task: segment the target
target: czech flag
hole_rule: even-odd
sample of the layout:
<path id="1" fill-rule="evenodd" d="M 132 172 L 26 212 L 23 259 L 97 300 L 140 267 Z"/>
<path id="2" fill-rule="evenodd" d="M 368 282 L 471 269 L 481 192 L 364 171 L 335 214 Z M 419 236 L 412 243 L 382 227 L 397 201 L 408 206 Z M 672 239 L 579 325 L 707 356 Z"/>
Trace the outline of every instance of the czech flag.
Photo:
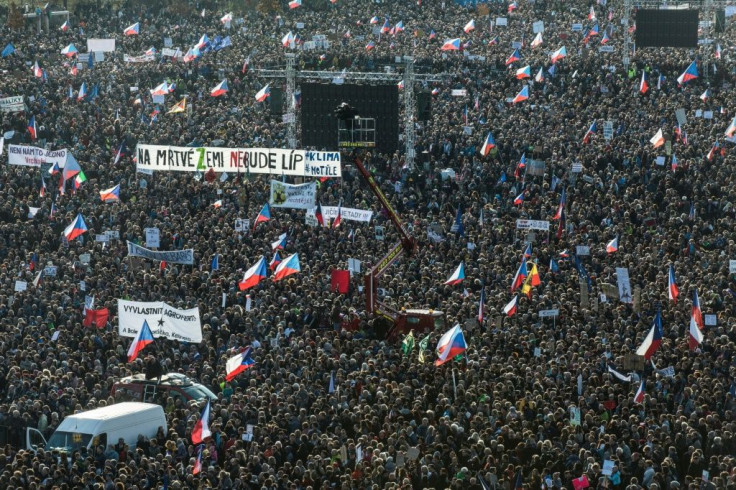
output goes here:
<path id="1" fill-rule="evenodd" d="M 542 45 L 543 41 L 542 34 L 540 31 L 535 37 L 531 43 L 531 47 L 534 48 Z"/>
<path id="2" fill-rule="evenodd" d="M 599 26 L 597 22 L 589 31 L 588 34 L 589 37 L 596 36 L 599 34 Z"/>
<path id="3" fill-rule="evenodd" d="M 395 30 L 396 33 L 401 32 L 402 32 L 405 30 L 403 21 L 399 21 L 395 26 L 394 30 Z"/>
<path id="4" fill-rule="evenodd" d="M 45 195 L 46 189 L 46 187 L 45 181 L 42 175 L 41 177 L 41 188 L 39 194 L 39 195 L 42 199 Z"/>
<path id="5" fill-rule="evenodd" d="M 583 143 L 587 143 L 590 142 L 590 139 L 593 134 L 596 133 L 597 129 L 597 123 L 594 121 L 591 125 L 588 130 L 584 136 Z"/>
<path id="6" fill-rule="evenodd" d="M 605 45 L 610 39 L 607 32 L 605 31 L 604 30 L 604 34 L 601 40 L 600 44 Z"/>
<path id="7" fill-rule="evenodd" d="M 68 20 L 64 22 L 60 28 L 61 31 L 66 32 L 70 27 L 69 21 Z"/>
<path id="8" fill-rule="evenodd" d="M 71 57 L 79 53 L 78 52 L 78 51 L 74 44 L 70 44 L 63 49 L 62 48 L 61 54 L 65 55 L 67 57 Z"/>
<path id="9" fill-rule="evenodd" d="M 486 287 L 482 286 L 480 296 L 479 302 L 479 306 L 477 318 L 479 323 L 482 325 L 484 319 L 484 315 L 485 293 L 485 288 Z"/>
<path id="10" fill-rule="evenodd" d="M 517 79 L 521 79 L 530 78 L 531 76 L 530 65 L 528 65 L 524 67 L 517 70 L 515 75 Z"/>
<path id="11" fill-rule="evenodd" d="M 517 311 L 518 294 L 503 308 L 503 312 L 509 317 L 513 316 Z"/>
<path id="12" fill-rule="evenodd" d="M 226 381 L 230 381 L 236 377 L 239 374 L 245 371 L 254 365 L 255 361 L 251 358 L 252 348 L 249 346 L 242 352 L 228 359 L 226 363 Z"/>
<path id="13" fill-rule="evenodd" d="M 63 232 L 64 235 L 69 242 L 80 236 L 88 231 L 87 226 L 81 214 L 78 214 L 74 220 L 67 226 Z"/>
<path id="14" fill-rule="evenodd" d="M 706 157 L 708 161 L 712 160 L 716 153 L 716 150 L 720 149 L 719 148 L 719 144 L 717 140 L 716 140 Z"/>
<path id="15" fill-rule="evenodd" d="M 648 82 L 647 84 L 646 74 L 644 70 L 642 70 L 642 77 L 640 82 L 639 91 L 640 93 L 644 94 L 648 91 L 649 87 Z"/>
<path id="16" fill-rule="evenodd" d="M 560 60 L 566 57 L 567 56 L 566 47 L 564 46 L 556 50 L 553 54 L 552 52 L 551 59 L 552 63 L 555 63 Z"/>
<path id="17" fill-rule="evenodd" d="M 463 353 L 467 350 L 467 345 L 462 331 L 459 324 L 452 328 L 441 337 L 436 348 L 437 352 L 438 358 L 435 362 L 435 366 L 439 366 L 452 359 L 456 356 Z"/>
<path id="18" fill-rule="evenodd" d="M 371 42 L 367 43 L 365 47 L 366 51 L 370 51 L 371 50 L 375 47 L 375 43 L 373 41 L 369 41 Z"/>
<path id="19" fill-rule="evenodd" d="M 441 49 L 443 51 L 461 50 L 461 41 L 458 37 L 454 39 L 446 40 L 442 46 Z"/>
<path id="20" fill-rule="evenodd" d="M 660 311 L 658 310 L 653 322 L 653 324 L 649 332 L 642 343 L 636 351 L 636 355 L 644 356 L 648 361 L 659 347 L 661 343 L 663 335 L 661 317 Z"/>
<path id="21" fill-rule="evenodd" d="M 518 5 L 516 1 L 514 1 L 508 5 L 508 10 L 507 8 L 508 13 L 511 13 L 518 8 Z"/>
<path id="22" fill-rule="evenodd" d="M 703 326 L 704 326 L 702 313 L 699 302 L 697 291 L 697 289 L 694 289 L 693 296 L 693 300 L 689 330 L 689 336 L 688 340 L 690 351 L 695 350 L 699 344 L 703 342 L 704 338 L 702 332 Z"/>
<path id="23" fill-rule="evenodd" d="M 206 47 L 209 43 L 209 39 L 207 35 L 208 34 L 204 34 L 200 39 L 196 45 L 195 44 L 194 49 L 199 50 Z"/>
<path id="24" fill-rule="evenodd" d="M 402 80 L 398 82 L 397 86 L 399 90 L 403 90 L 404 86 L 405 85 L 403 80 Z"/>
<path id="25" fill-rule="evenodd" d="M 733 137 L 733 136 L 736 132 L 736 117 L 734 117 L 734 118 L 731 122 L 726 131 L 725 134 L 728 137 Z"/>
<path id="26" fill-rule="evenodd" d="M 532 245 L 533 244 L 529 243 L 523 252 L 523 257 L 527 258 L 531 258 L 532 254 Z"/>
<path id="27" fill-rule="evenodd" d="M 302 0 L 291 0 L 288 4 L 290 9 L 294 9 L 300 7 L 302 4 Z"/>
<path id="28" fill-rule="evenodd" d="M 86 82 L 83 82 L 80 88 L 77 96 L 77 100 L 80 101 L 84 99 L 87 95 L 87 89 Z"/>
<path id="29" fill-rule="evenodd" d="M 276 251 L 272 259 L 269 263 L 269 270 L 273 271 L 282 261 L 278 251 Z"/>
<path id="30" fill-rule="evenodd" d="M 378 16 L 374 16 L 370 19 L 369 23 L 372 24 L 377 24 L 380 20 Z"/>
<path id="31" fill-rule="evenodd" d="M 521 59 L 521 55 L 518 49 L 515 49 L 513 53 L 506 59 L 505 64 L 507 66 L 516 61 L 518 61 Z"/>
<path id="32" fill-rule="evenodd" d="M 676 157 L 676 156 L 673 152 L 671 163 L 671 167 L 673 172 L 675 172 L 677 168 L 678 164 Z"/>
<path id="33" fill-rule="evenodd" d="M 124 29 L 123 33 L 125 36 L 138 35 L 140 32 L 140 24 L 141 23 L 137 22 L 136 23 Z"/>
<path id="34" fill-rule="evenodd" d="M 440 90 L 438 88 L 434 88 L 431 92 L 432 95 L 435 96 L 439 94 Z"/>
<path id="35" fill-rule="evenodd" d="M 119 184 L 111 188 L 107 189 L 99 192 L 101 200 L 104 202 L 114 202 L 120 200 L 120 186 Z"/>
<path id="36" fill-rule="evenodd" d="M 679 295 L 679 290 L 676 284 L 675 272 L 672 263 L 669 267 L 668 278 L 668 296 L 675 304 Z"/>
<path id="37" fill-rule="evenodd" d="M 388 18 L 385 18 L 384 23 L 380 30 L 381 33 L 385 33 L 389 32 L 390 28 L 389 22 Z"/>
<path id="38" fill-rule="evenodd" d="M 634 396 L 634 403 L 643 403 L 645 394 L 645 381 L 643 378 L 637 391 Z"/>
<path id="39" fill-rule="evenodd" d="M 464 262 L 461 262 L 457 268 L 444 284 L 447 285 L 455 285 L 459 284 L 464 281 L 465 277 L 465 273 Z"/>
<path id="40" fill-rule="evenodd" d="M 204 444 L 200 444 L 197 453 L 197 457 L 192 471 L 192 475 L 196 475 L 201 472 L 202 466 L 202 455 L 204 447 Z"/>
<path id="41" fill-rule="evenodd" d="M 245 272 L 243 280 L 238 283 L 239 290 L 243 291 L 255 286 L 262 280 L 266 278 L 267 274 L 265 258 L 261 257 L 258 262 Z"/>
<path id="42" fill-rule="evenodd" d="M 282 38 L 281 42 L 282 46 L 286 47 L 290 47 L 290 43 L 294 41 L 293 33 L 290 31 Z"/>
<path id="43" fill-rule="evenodd" d="M 324 217 L 322 211 L 321 204 L 318 200 L 317 208 L 316 206 L 315 213 L 315 217 L 317 221 L 321 227 L 324 227 Z"/>
<path id="44" fill-rule="evenodd" d="M 563 188 L 561 195 L 560 201 L 555 215 L 554 214 L 553 220 L 558 220 L 562 218 L 563 213 L 566 202 L 566 190 L 567 189 Z"/>
<path id="45" fill-rule="evenodd" d="M 683 85 L 688 82 L 698 77 L 699 75 L 695 61 L 693 61 L 682 74 L 678 76 L 677 80 L 680 85 Z"/>
<path id="46" fill-rule="evenodd" d="M 295 253 L 287 258 L 279 264 L 274 273 L 273 278 L 274 281 L 277 281 L 296 273 L 300 272 L 300 266 L 298 256 L 299 255 Z"/>
<path id="47" fill-rule="evenodd" d="M 144 54 L 148 56 L 153 56 L 153 55 L 157 54 L 157 52 L 156 48 L 152 46 L 152 47 L 145 51 Z"/>
<path id="48" fill-rule="evenodd" d="M 229 22 L 232 22 L 233 18 L 233 14 L 231 13 L 229 13 L 222 17 L 221 16 L 220 22 L 223 24 L 225 24 Z"/>
<path id="49" fill-rule="evenodd" d="M 211 90 L 210 95 L 213 97 L 217 97 L 222 95 L 228 92 L 228 86 L 227 81 L 228 80 L 224 79 L 215 87 Z"/>
<path id="50" fill-rule="evenodd" d="M 609 242 L 606 246 L 606 250 L 608 254 L 609 254 L 617 252 L 618 248 L 618 237 L 615 237 L 614 239 Z"/>
<path id="51" fill-rule="evenodd" d="M 32 69 L 33 71 L 34 77 L 38 78 L 42 78 L 43 76 L 43 72 L 40 68 L 37 61 L 35 61 Z"/>
<path id="52" fill-rule="evenodd" d="M 520 92 L 516 95 L 512 101 L 513 105 L 519 102 L 527 100 L 529 97 L 529 91 L 528 86 L 524 86 Z"/>
<path id="53" fill-rule="evenodd" d="M 709 90 L 707 89 L 700 95 L 700 99 L 705 102 L 708 98 L 710 95 Z"/>
<path id="54" fill-rule="evenodd" d="M 522 258 L 521 263 L 512 282 L 511 289 L 511 293 L 516 289 L 522 285 L 528 274 L 527 267 L 527 263 L 525 258 Z"/>
<path id="55" fill-rule="evenodd" d="M 661 127 L 656 134 L 650 139 L 650 141 L 654 148 L 664 145 L 665 141 Z"/>
<path id="56" fill-rule="evenodd" d="M 336 228 L 340 225 L 342 220 L 341 215 L 341 203 L 338 207 L 337 215 L 336 216 L 332 223 L 332 229 Z"/>
<path id="57" fill-rule="evenodd" d="M 151 95 L 167 95 L 170 91 L 168 83 L 165 80 L 164 82 L 153 89 L 150 90 Z"/>
<path id="58" fill-rule="evenodd" d="M 721 59 L 721 48 L 720 44 L 716 44 L 715 53 L 714 55 L 716 59 Z"/>
<path id="59" fill-rule="evenodd" d="M 128 351 L 128 362 L 133 362 L 141 351 L 148 345 L 154 342 L 154 338 L 146 319 L 131 344 Z"/>
<path id="60" fill-rule="evenodd" d="M 543 68 L 541 66 L 537 74 L 534 79 L 535 81 L 540 83 L 544 81 L 545 79 L 543 72 Z"/>
<path id="61" fill-rule="evenodd" d="M 255 96 L 256 101 L 258 102 L 262 102 L 266 100 L 266 99 L 270 97 L 270 84 L 268 84 L 262 88 Z"/>
<path id="62" fill-rule="evenodd" d="M 195 424 L 192 430 L 192 434 L 191 435 L 193 444 L 200 444 L 209 437 L 211 437 L 212 434 L 209 428 L 210 408 L 210 399 L 207 397 L 207 401 L 201 413 L 200 417 Z"/>
<path id="63" fill-rule="evenodd" d="M 488 43 L 488 45 L 495 45 L 499 44 L 500 41 L 499 36 L 495 36 L 495 37 L 491 39 Z"/>
<path id="64" fill-rule="evenodd" d="M 592 4 L 590 7 L 590 10 L 588 16 L 588 20 L 596 21 L 596 15 Z"/>
<path id="65" fill-rule="evenodd" d="M 471 19 L 464 27 L 463 29 L 465 33 L 469 33 L 468 34 L 474 30 L 475 30 L 475 24 L 474 19 Z"/>
<path id="66" fill-rule="evenodd" d="M 490 150 L 496 147 L 496 144 L 494 139 L 491 133 L 489 132 L 487 137 L 483 145 L 482 146 L 480 151 L 481 155 L 486 156 L 490 153 Z"/>
<path id="67" fill-rule="evenodd" d="M 37 129 L 35 119 L 35 115 L 30 117 L 30 119 L 27 126 L 28 131 L 30 134 L 32 140 L 35 140 L 37 137 Z"/>
<path id="68" fill-rule="evenodd" d="M 285 247 L 287 240 L 287 233 L 282 233 L 279 237 L 275 242 L 272 242 L 271 247 L 272 245 L 272 250 L 283 250 Z"/>
<path id="69" fill-rule="evenodd" d="M 522 205 L 524 201 L 524 191 L 523 191 L 514 199 L 513 204 L 516 205 Z"/>
<path id="70" fill-rule="evenodd" d="M 268 203 L 266 203 L 261 210 L 257 216 L 254 222 L 253 229 L 255 229 L 258 223 L 262 222 L 266 222 L 271 219 L 270 212 L 270 207 Z"/>

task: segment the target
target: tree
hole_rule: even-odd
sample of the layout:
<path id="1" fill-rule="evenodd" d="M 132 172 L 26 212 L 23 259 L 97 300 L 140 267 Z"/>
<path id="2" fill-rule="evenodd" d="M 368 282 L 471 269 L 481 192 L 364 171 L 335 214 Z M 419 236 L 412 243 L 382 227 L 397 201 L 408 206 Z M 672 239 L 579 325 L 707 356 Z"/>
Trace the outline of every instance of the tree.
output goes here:
<path id="1" fill-rule="evenodd" d="M 15 30 L 22 29 L 25 24 L 25 20 L 21 11 L 19 7 L 13 2 L 12 2 L 9 7 L 7 24 L 11 29 Z"/>

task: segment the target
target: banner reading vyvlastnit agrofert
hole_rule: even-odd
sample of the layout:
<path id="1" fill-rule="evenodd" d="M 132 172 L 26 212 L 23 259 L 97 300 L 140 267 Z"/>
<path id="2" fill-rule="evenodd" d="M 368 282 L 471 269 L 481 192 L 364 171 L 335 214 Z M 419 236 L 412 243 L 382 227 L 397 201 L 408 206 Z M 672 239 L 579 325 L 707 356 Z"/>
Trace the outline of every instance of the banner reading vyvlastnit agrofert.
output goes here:
<path id="1" fill-rule="evenodd" d="M 182 147 L 139 144 L 136 150 L 137 168 L 159 171 L 205 172 L 212 168 L 215 172 L 264 174 L 309 177 L 341 177 L 340 152 L 334 152 L 257 148 Z"/>
<path id="2" fill-rule="evenodd" d="M 138 302 L 118 299 L 119 335 L 125 337 L 135 337 L 145 321 L 151 330 L 154 338 L 164 337 L 168 339 L 186 342 L 198 343 L 202 341 L 201 321 L 198 308 L 183 310 L 175 308 L 163 302 Z"/>

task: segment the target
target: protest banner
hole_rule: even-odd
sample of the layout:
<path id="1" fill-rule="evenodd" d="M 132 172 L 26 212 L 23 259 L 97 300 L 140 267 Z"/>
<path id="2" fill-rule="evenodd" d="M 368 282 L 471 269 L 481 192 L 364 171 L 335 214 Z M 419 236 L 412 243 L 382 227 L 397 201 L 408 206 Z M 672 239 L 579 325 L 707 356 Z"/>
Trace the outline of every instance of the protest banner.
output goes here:
<path id="1" fill-rule="evenodd" d="M 123 61 L 127 63 L 139 63 L 150 62 L 155 60 L 155 56 L 153 54 L 147 55 L 131 56 L 124 54 Z"/>
<path id="2" fill-rule="evenodd" d="M 138 302 L 118 299 L 118 334 L 123 337 L 135 337 L 146 320 L 155 339 L 162 337 L 183 342 L 198 343 L 202 341 L 202 333 L 200 317 L 198 308 L 182 310 L 173 307 L 163 302 Z"/>
<path id="3" fill-rule="evenodd" d="M 269 205 L 279 208 L 311 209 L 315 207 L 316 197 L 316 182 L 298 185 L 290 184 L 275 180 L 271 180 L 270 195 Z"/>
<path id="4" fill-rule="evenodd" d="M 338 208 L 340 211 L 341 219 L 366 223 L 371 221 L 373 212 L 369 210 L 361 210 L 361 209 L 330 206 L 322 206 L 322 210 L 323 216 L 327 219 L 333 219 L 337 217 L 338 213 Z"/>
<path id="5" fill-rule="evenodd" d="M 194 253 L 192 249 L 169 251 L 154 251 L 135 244 L 129 241 L 127 242 L 128 252 L 128 256 L 135 257 L 140 257 L 160 261 L 165 261 L 171 263 L 177 263 L 181 264 L 192 265 L 194 261 Z"/>
<path id="6" fill-rule="evenodd" d="M 164 171 L 206 172 L 211 169 L 216 172 L 265 174 L 277 176 L 326 177 L 341 177 L 340 152 L 255 148 L 182 147 L 139 144 L 136 149 L 137 168 Z"/>
<path id="7" fill-rule="evenodd" d="M 516 219 L 516 229 L 528 229 L 535 230 L 548 231 L 550 225 L 549 221 L 539 220 Z"/>
<path id="8" fill-rule="evenodd" d="M 63 168 L 66 162 L 68 149 L 50 150 L 31 146 L 17 145 L 8 145 L 8 146 L 8 164 L 13 165 L 39 167 L 43 164 L 57 164 L 59 168 Z"/>
<path id="9" fill-rule="evenodd" d="M 87 39 L 87 50 L 89 53 L 94 52 L 111 52 L 115 51 L 115 39 L 91 39 Z"/>
<path id="10" fill-rule="evenodd" d="M 21 112 L 25 110 L 25 104 L 24 106 L 23 96 L 10 96 L 12 97 L 0 98 L 0 112 Z"/>
<path id="11" fill-rule="evenodd" d="M 618 287 L 619 298 L 621 302 L 633 304 L 633 297 L 631 293 L 631 288 L 629 276 L 628 268 L 616 268 L 617 283 Z"/>

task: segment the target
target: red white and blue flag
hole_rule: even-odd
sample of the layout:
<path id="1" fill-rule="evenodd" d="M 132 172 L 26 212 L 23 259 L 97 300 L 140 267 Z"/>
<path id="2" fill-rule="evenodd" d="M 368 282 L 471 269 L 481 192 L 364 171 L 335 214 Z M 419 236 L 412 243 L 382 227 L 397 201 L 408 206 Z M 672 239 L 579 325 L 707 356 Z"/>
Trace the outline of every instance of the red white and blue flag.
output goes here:
<path id="1" fill-rule="evenodd" d="M 269 267 L 268 265 L 269 270 L 273 271 L 282 261 L 282 260 L 278 251 L 276 251 L 272 259 L 269 263 Z"/>
<path id="2" fill-rule="evenodd" d="M 81 214 L 78 214 L 74 220 L 67 226 L 63 232 L 64 236 L 66 237 L 67 241 L 71 241 L 80 236 L 88 231 L 87 226 Z"/>
<path id="3" fill-rule="evenodd" d="M 518 295 L 515 295 L 513 299 L 503 308 L 503 312 L 509 317 L 513 316 L 517 311 Z"/>
<path id="4" fill-rule="evenodd" d="M 279 236 L 278 240 L 277 240 L 271 244 L 272 248 L 272 250 L 282 250 L 285 248 L 287 241 L 287 233 L 284 233 Z"/>
<path id="5" fill-rule="evenodd" d="M 209 428 L 209 422 L 211 407 L 211 400 L 207 397 L 207 401 L 203 409 L 199 418 L 193 427 L 191 436 L 193 444 L 202 444 L 207 438 L 213 436 Z"/>
<path id="6" fill-rule="evenodd" d="M 460 50 L 461 48 L 461 42 L 460 38 L 456 38 L 454 39 L 446 40 L 441 48 L 442 51 Z"/>
<path id="7" fill-rule="evenodd" d="M 670 264 L 668 274 L 668 295 L 669 299 L 676 303 L 679 292 L 676 282 L 675 273 L 674 268 L 672 264 Z"/>
<path id="8" fill-rule="evenodd" d="M 594 121 L 589 128 L 585 134 L 583 139 L 583 143 L 589 143 L 592 135 L 596 133 L 597 129 L 597 123 L 598 122 Z"/>
<path id="9" fill-rule="evenodd" d="M 228 88 L 227 79 L 223 79 L 217 86 L 212 89 L 210 95 L 213 97 L 217 97 L 222 95 L 228 92 Z"/>
<path id="10" fill-rule="evenodd" d="M 522 57 L 518 49 L 515 49 L 511 55 L 506 59 L 505 64 L 507 66 L 514 62 L 519 61 Z"/>
<path id="11" fill-rule="evenodd" d="M 616 237 L 610 241 L 606 246 L 606 252 L 609 254 L 617 252 L 618 248 L 618 237 Z"/>
<path id="12" fill-rule="evenodd" d="M 563 46 L 551 54 L 551 60 L 554 64 L 555 63 L 560 60 L 565 58 L 567 55 L 566 48 L 567 47 Z"/>
<path id="13" fill-rule="evenodd" d="M 650 330 L 642 343 L 636 351 L 636 354 L 645 357 L 648 361 L 658 349 L 662 341 L 663 334 L 660 310 L 658 310 L 654 319 L 653 324 Z"/>
<path id="14" fill-rule="evenodd" d="M 251 357 L 252 349 L 249 345 L 244 351 L 228 359 L 226 363 L 226 381 L 230 381 L 236 377 L 239 374 L 247 370 L 253 366 L 255 362 Z"/>
<path id="15" fill-rule="evenodd" d="M 204 445 L 205 444 L 200 444 L 197 453 L 197 458 L 196 458 L 192 473 L 194 475 L 196 475 L 201 472 L 202 468 L 202 456 Z"/>
<path id="16" fill-rule="evenodd" d="M 479 302 L 479 306 L 477 318 L 479 323 L 482 325 L 485 315 L 484 316 L 485 310 L 485 286 L 483 285 L 481 289 L 480 297 Z"/>
<path id="17" fill-rule="evenodd" d="M 120 200 L 120 186 L 119 184 L 111 188 L 100 191 L 100 197 L 103 202 L 114 202 Z"/>
<path id="18" fill-rule="evenodd" d="M 525 192 L 523 191 L 514 199 L 513 204 L 516 205 L 522 205 L 524 201 L 525 196 Z"/>
<path id="19" fill-rule="evenodd" d="M 467 350 L 467 344 L 459 324 L 453 327 L 440 338 L 436 349 L 438 358 L 435 362 L 435 366 L 439 366 L 452 359 L 456 356 L 463 353 Z"/>
<path id="20" fill-rule="evenodd" d="M 697 289 L 694 289 L 690 323 L 689 330 L 688 342 L 690 350 L 694 350 L 702 343 L 704 339 L 702 331 L 704 327 L 703 317 L 698 298 Z"/>
<path id="21" fill-rule="evenodd" d="M 489 132 L 487 137 L 482 146 L 480 151 L 481 155 L 486 156 L 490 153 L 491 149 L 495 148 L 496 144 L 494 139 L 491 133 Z"/>
<path id="22" fill-rule="evenodd" d="M 463 29 L 465 33 L 469 33 L 468 34 L 474 30 L 475 30 L 475 24 L 474 19 L 471 19 L 464 27 Z"/>
<path id="23" fill-rule="evenodd" d="M 531 78 L 531 71 L 530 64 L 526 66 L 521 68 L 516 71 L 515 78 L 520 79 Z"/>
<path id="24" fill-rule="evenodd" d="M 512 281 L 511 288 L 511 292 L 518 288 L 522 285 L 528 274 L 526 258 L 522 258 L 521 263 Z"/>
<path id="25" fill-rule="evenodd" d="M 74 44 L 70 44 L 61 50 L 61 54 L 65 55 L 67 57 L 71 57 L 79 53 L 78 52 L 78 51 Z"/>
<path id="26" fill-rule="evenodd" d="M 643 94 L 645 94 L 649 89 L 649 87 L 646 76 L 646 72 L 642 69 L 642 75 L 639 87 L 639 92 Z"/>
<path id="27" fill-rule="evenodd" d="M 459 284 L 464 281 L 465 277 L 465 271 L 464 262 L 461 262 L 453 273 L 444 284 L 447 285 L 455 285 Z"/>
<path id="28" fill-rule="evenodd" d="M 527 100 L 529 97 L 529 90 L 528 86 L 524 86 L 520 92 L 513 98 L 512 103 L 515 104 L 519 102 Z"/>
<path id="29" fill-rule="evenodd" d="M 128 362 L 133 362 L 141 351 L 148 345 L 154 342 L 154 338 L 146 319 L 130 346 L 128 352 Z"/>
<path id="30" fill-rule="evenodd" d="M 140 32 L 140 24 L 141 23 L 137 22 L 136 23 L 124 29 L 123 33 L 125 36 L 138 35 Z"/>
<path id="31" fill-rule="evenodd" d="M 27 128 L 32 140 L 36 139 L 37 137 L 37 129 L 35 120 L 35 116 L 31 116 L 31 117 L 28 123 Z"/>
<path id="32" fill-rule="evenodd" d="M 634 403 L 638 403 L 639 404 L 643 403 L 645 394 L 645 381 L 646 380 L 642 379 L 639 387 L 636 392 L 634 396 Z"/>
<path id="33" fill-rule="evenodd" d="M 255 286 L 262 280 L 266 278 L 267 272 L 265 258 L 262 256 L 259 261 L 246 271 L 242 280 L 238 284 L 239 290 L 246 290 Z"/>
<path id="34" fill-rule="evenodd" d="M 301 271 L 298 256 L 299 255 L 295 253 L 287 258 L 279 264 L 274 273 L 273 278 L 274 281 L 278 281 Z"/>
<path id="35" fill-rule="evenodd" d="M 683 85 L 688 82 L 696 78 L 698 78 L 699 74 L 695 61 L 693 61 L 682 74 L 678 76 L 677 80 L 680 85 Z"/>
<path id="36" fill-rule="evenodd" d="M 270 84 L 268 84 L 262 88 L 255 96 L 255 98 L 257 102 L 261 102 L 265 101 L 269 96 L 270 98 Z"/>
<path id="37" fill-rule="evenodd" d="M 558 220 L 562 218 L 564 208 L 566 204 L 566 190 L 567 189 L 563 188 L 558 206 L 556 213 L 553 218 L 553 220 Z"/>
<path id="38" fill-rule="evenodd" d="M 266 203 L 261 210 L 254 221 L 253 229 L 255 229 L 258 223 L 263 222 L 268 222 L 271 218 L 270 211 L 270 207 L 268 203 Z"/>

